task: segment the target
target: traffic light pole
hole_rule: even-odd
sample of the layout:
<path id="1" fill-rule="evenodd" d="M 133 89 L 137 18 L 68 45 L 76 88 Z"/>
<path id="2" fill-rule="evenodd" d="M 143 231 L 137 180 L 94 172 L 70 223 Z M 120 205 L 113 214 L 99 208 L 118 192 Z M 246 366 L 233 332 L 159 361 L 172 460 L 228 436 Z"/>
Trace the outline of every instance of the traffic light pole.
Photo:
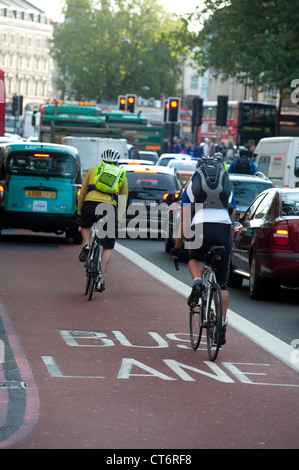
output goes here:
<path id="1" fill-rule="evenodd" d="M 173 122 L 171 122 L 170 131 L 170 143 L 171 147 L 170 148 L 171 153 L 173 153 L 174 139 L 174 135 L 175 123 Z"/>

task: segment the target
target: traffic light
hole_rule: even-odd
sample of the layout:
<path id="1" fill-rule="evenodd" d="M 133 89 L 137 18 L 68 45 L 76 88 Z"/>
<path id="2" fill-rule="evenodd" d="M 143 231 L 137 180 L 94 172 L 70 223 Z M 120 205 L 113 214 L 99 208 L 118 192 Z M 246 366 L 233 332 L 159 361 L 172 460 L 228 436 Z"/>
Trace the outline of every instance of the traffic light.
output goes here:
<path id="1" fill-rule="evenodd" d="M 126 96 L 122 95 L 119 95 L 118 98 L 118 110 L 124 111 L 125 109 L 126 111 Z"/>
<path id="2" fill-rule="evenodd" d="M 164 100 L 164 107 L 163 122 L 167 122 L 167 118 L 168 112 L 169 104 L 168 100 Z"/>
<path id="3" fill-rule="evenodd" d="M 15 115 L 18 110 L 18 96 L 16 95 L 13 96 L 12 110 L 14 115 Z"/>
<path id="4" fill-rule="evenodd" d="M 202 124 L 203 104 L 203 99 L 198 97 L 195 97 L 193 100 L 192 120 L 192 132 L 194 132 L 196 128 Z"/>
<path id="5" fill-rule="evenodd" d="M 21 116 L 23 113 L 23 96 L 18 95 L 14 95 L 13 97 L 12 108 L 13 115 L 17 115 Z"/>
<path id="6" fill-rule="evenodd" d="M 225 127 L 227 123 L 228 100 L 228 96 L 224 95 L 218 95 L 217 100 L 217 106 L 216 125 L 218 126 Z"/>
<path id="7" fill-rule="evenodd" d="M 177 122 L 179 121 L 180 103 L 180 98 L 169 98 L 168 100 L 169 104 L 168 115 L 168 122 Z"/>
<path id="8" fill-rule="evenodd" d="M 126 110 L 132 113 L 136 112 L 135 111 L 136 95 L 126 95 L 127 102 L 126 106 Z"/>

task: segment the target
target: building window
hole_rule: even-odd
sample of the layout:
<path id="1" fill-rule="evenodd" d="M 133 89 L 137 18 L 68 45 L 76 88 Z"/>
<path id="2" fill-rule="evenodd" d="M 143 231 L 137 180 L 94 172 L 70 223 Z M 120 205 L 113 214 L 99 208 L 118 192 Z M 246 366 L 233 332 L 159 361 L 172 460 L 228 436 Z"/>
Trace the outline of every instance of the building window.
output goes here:
<path id="1" fill-rule="evenodd" d="M 198 83 L 199 81 L 198 76 L 194 75 L 193 74 L 190 78 L 190 89 L 195 90 L 199 89 L 198 88 Z"/>

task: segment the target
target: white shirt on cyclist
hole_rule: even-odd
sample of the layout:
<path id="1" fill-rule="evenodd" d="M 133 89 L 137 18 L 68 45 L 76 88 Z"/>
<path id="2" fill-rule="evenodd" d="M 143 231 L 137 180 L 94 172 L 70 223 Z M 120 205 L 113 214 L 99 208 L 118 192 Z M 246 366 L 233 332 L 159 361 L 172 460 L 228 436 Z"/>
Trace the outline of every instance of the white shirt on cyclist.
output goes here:
<path id="1" fill-rule="evenodd" d="M 213 223 L 232 224 L 229 214 L 227 209 L 223 208 L 204 208 L 201 210 L 197 210 L 191 222 L 191 225 L 194 225 L 202 223 Z M 182 201 L 182 206 L 188 204 L 194 203 L 194 196 L 192 190 L 192 183 L 186 189 L 183 194 Z M 235 197 L 232 191 L 229 198 L 229 203 L 236 207 Z M 204 207 L 201 204 L 200 207 Z"/>

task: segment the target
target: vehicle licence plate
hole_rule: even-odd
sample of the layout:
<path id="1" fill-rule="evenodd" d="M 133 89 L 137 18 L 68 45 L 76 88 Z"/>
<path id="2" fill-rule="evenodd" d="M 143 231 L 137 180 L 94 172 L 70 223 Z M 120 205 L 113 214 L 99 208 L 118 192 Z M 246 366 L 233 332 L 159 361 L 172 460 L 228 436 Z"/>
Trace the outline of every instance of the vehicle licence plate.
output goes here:
<path id="1" fill-rule="evenodd" d="M 43 198 L 56 198 L 56 192 L 54 191 L 46 191 L 30 190 L 26 190 L 26 197 Z"/>
<path id="2" fill-rule="evenodd" d="M 157 202 L 155 201 L 148 200 L 144 200 L 132 199 L 131 202 L 131 204 L 142 204 L 148 206 L 153 206 L 157 205 Z"/>

